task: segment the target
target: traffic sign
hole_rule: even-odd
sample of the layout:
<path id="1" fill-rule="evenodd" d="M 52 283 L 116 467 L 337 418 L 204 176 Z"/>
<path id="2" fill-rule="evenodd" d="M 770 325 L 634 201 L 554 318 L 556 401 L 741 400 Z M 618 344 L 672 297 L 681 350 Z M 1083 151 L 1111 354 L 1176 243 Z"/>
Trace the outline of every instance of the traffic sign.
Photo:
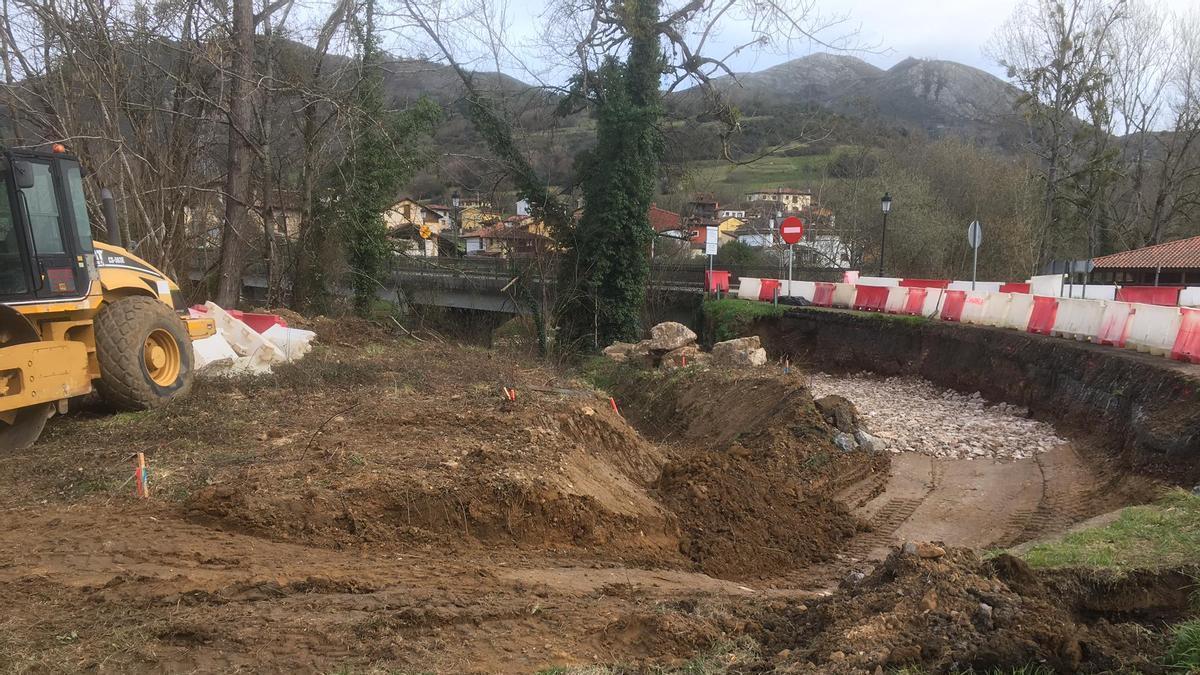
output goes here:
<path id="1" fill-rule="evenodd" d="M 429 239 L 432 234 L 431 229 L 426 225 L 422 225 L 419 231 L 420 236 L 424 239 Z"/>
<path id="2" fill-rule="evenodd" d="M 798 243 L 802 239 L 804 231 L 804 224 L 802 220 L 795 216 L 790 216 L 783 220 L 780 226 L 780 234 L 784 242 L 790 245 Z"/>
<path id="3" fill-rule="evenodd" d="M 712 226 L 708 226 L 706 230 L 705 251 L 706 255 L 716 255 L 718 249 L 719 239 L 719 231 L 718 227 Z"/>
<path id="4" fill-rule="evenodd" d="M 974 249 L 978 249 L 980 247 L 982 240 L 982 229 L 978 219 L 969 224 L 967 236 L 969 245 Z"/>

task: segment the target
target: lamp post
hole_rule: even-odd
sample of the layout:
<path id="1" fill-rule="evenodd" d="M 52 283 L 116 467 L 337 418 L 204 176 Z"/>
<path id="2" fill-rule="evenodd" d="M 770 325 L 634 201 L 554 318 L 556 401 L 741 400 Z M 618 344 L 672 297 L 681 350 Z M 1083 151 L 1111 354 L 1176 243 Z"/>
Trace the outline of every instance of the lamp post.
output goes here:
<path id="1" fill-rule="evenodd" d="M 882 278 L 884 267 L 884 259 L 886 240 L 886 229 L 887 217 L 890 211 L 892 200 L 889 193 L 886 191 L 881 200 L 881 208 L 883 216 L 882 223 L 881 248 L 879 258 L 879 267 L 878 276 Z"/>
<path id="2" fill-rule="evenodd" d="M 451 204 L 453 212 L 453 218 L 452 229 L 454 236 L 454 254 L 456 258 L 459 254 L 458 247 L 459 243 L 460 217 L 460 212 L 461 198 L 459 192 L 455 191 L 451 197 Z"/>

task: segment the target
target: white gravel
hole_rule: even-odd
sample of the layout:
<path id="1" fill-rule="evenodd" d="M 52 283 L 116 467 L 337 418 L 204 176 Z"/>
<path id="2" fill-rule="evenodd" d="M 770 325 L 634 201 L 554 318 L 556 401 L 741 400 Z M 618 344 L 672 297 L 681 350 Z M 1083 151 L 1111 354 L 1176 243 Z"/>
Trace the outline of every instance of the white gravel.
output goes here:
<path id="1" fill-rule="evenodd" d="M 868 374 L 837 377 L 817 372 L 809 378 L 814 398 L 836 393 L 852 401 L 859 412 L 861 427 L 884 442 L 890 452 L 917 452 L 941 458 L 968 458 L 1023 459 L 1065 443 L 1048 424 L 1028 418 L 1027 409 L 1003 403 L 989 404 L 978 392 L 968 395 L 941 388 L 926 380 L 912 377 L 881 378 Z"/>

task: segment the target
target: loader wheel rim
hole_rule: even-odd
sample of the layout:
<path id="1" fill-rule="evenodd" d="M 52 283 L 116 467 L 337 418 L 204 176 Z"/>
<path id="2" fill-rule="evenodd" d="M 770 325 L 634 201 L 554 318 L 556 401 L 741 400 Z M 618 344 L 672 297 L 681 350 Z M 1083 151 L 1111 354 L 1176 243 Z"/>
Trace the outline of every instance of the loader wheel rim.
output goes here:
<path id="1" fill-rule="evenodd" d="M 163 329 L 155 329 L 146 338 L 144 348 L 144 361 L 147 372 L 152 380 L 159 386 L 167 387 L 175 383 L 179 376 L 181 368 L 181 355 L 179 345 L 171 334 Z"/>

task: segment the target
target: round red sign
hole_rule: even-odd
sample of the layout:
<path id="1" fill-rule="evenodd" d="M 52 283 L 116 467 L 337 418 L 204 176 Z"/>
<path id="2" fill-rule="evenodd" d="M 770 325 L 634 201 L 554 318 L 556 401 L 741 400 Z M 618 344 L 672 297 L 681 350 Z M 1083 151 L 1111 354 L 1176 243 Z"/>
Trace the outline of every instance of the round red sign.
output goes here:
<path id="1" fill-rule="evenodd" d="M 794 216 L 790 216 L 783 220 L 780 226 L 780 231 L 781 237 L 785 243 L 791 245 L 799 242 L 803 236 L 804 230 L 804 222 L 799 218 Z"/>

